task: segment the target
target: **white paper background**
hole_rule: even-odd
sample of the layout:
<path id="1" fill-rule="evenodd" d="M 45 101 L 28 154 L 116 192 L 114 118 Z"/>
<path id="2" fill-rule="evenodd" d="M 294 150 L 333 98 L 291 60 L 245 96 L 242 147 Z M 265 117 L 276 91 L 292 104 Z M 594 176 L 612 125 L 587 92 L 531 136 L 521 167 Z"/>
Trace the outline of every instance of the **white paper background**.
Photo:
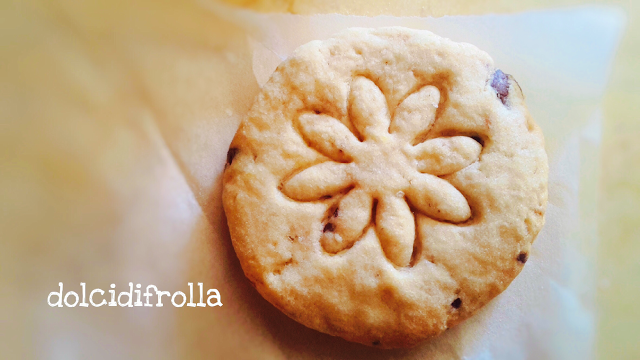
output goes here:
<path id="1" fill-rule="evenodd" d="M 524 269 L 507 290 L 472 318 L 438 338 L 426 342 L 402 356 L 408 358 L 427 356 L 437 358 L 490 359 L 588 359 L 594 356 L 593 343 L 597 318 L 594 305 L 596 249 L 597 244 L 595 208 L 601 120 L 600 103 L 606 84 L 610 65 L 624 21 L 624 16 L 616 9 L 605 7 L 586 7 L 566 10 L 533 12 L 511 15 L 457 16 L 438 18 L 400 17 L 382 16 L 373 18 L 330 14 L 326 15 L 303 16 L 280 14 L 260 14 L 228 8 L 215 4 L 205 4 L 209 9 L 245 28 L 253 50 L 253 69 L 257 82 L 262 86 L 275 68 L 300 45 L 312 40 L 329 38 L 332 34 L 349 27 L 369 27 L 400 26 L 428 30 L 456 41 L 469 42 L 488 52 L 494 59 L 497 67 L 514 76 L 522 87 L 531 113 L 544 131 L 550 163 L 549 200 L 545 226 L 534 244 L 530 259 Z M 286 357 L 313 358 L 321 355 L 303 351 L 293 351 Z"/>

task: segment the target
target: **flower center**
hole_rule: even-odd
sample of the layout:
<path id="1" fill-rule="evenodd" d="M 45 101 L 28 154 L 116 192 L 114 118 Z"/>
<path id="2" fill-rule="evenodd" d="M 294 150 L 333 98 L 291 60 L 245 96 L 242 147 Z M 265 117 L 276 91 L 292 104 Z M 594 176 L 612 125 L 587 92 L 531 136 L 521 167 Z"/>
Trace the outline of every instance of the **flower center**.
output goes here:
<path id="1" fill-rule="evenodd" d="M 363 143 L 365 149 L 356 156 L 354 160 L 356 167 L 354 174 L 358 184 L 371 191 L 373 196 L 379 196 L 385 193 L 390 193 L 394 194 L 407 188 L 409 184 L 411 167 L 408 159 L 406 155 L 402 150 L 402 143 L 393 135 L 386 135 L 373 141 L 367 141 Z"/>

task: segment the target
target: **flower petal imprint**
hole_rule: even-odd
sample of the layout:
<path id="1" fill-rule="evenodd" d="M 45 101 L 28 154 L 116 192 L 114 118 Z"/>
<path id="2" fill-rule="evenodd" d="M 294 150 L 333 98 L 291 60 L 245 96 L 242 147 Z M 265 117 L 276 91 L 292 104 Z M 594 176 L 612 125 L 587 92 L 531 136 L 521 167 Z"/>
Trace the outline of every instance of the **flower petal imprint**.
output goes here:
<path id="1" fill-rule="evenodd" d="M 471 215 L 469 204 L 461 193 L 452 185 L 437 176 L 448 175 L 464 168 L 479 158 L 482 146 L 472 138 L 463 136 L 439 137 L 415 144 L 419 137 L 426 134 L 436 118 L 436 111 L 439 105 L 440 93 L 436 87 L 428 85 L 411 94 L 398 105 L 392 119 L 385 96 L 372 80 L 362 76 L 353 78 L 349 100 L 349 118 L 354 132 L 338 120 L 328 115 L 311 111 L 301 113 L 298 119 L 298 129 L 309 146 L 326 156 L 328 160 L 299 171 L 284 183 L 282 190 L 285 195 L 297 201 L 316 201 L 327 197 L 342 196 L 334 212 L 341 212 L 343 216 L 328 218 L 324 228 L 321 246 L 329 253 L 336 253 L 349 248 L 363 235 L 366 227 L 370 225 L 373 204 L 377 204 L 375 223 L 375 229 L 387 258 L 397 267 L 409 266 L 416 239 L 414 212 L 419 212 L 438 220 L 456 223 L 467 220 Z M 380 182 L 370 181 L 372 172 L 379 174 Z M 392 156 L 389 162 L 381 160 Z M 345 217 L 356 221 L 344 221 Z"/>

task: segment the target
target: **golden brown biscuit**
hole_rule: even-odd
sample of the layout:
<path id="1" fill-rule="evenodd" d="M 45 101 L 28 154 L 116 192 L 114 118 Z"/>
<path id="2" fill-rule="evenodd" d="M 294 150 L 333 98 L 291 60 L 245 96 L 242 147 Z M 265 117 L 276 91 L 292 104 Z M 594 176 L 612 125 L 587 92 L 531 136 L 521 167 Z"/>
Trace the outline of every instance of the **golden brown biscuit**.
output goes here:
<path id="1" fill-rule="evenodd" d="M 246 276 L 266 299 L 295 320 L 309 327 L 356 342 L 385 348 L 411 346 L 423 339 L 438 334 L 471 315 L 506 288 L 526 263 L 531 244 L 543 225 L 547 196 L 547 161 L 542 133 L 527 111 L 521 89 L 511 77 L 496 69 L 490 56 L 472 45 L 453 42 L 428 32 L 399 28 L 349 29 L 326 41 L 313 41 L 301 47 L 275 71 L 241 125 L 231 145 L 224 177 L 223 200 L 233 244 Z"/>

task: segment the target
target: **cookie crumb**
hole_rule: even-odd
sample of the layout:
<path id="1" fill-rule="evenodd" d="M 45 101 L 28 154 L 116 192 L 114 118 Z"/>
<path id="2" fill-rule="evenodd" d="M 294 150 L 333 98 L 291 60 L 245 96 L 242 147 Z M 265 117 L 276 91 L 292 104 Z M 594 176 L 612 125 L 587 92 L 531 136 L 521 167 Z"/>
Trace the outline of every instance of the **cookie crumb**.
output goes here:
<path id="1" fill-rule="evenodd" d="M 526 252 L 522 252 L 518 255 L 517 260 L 517 261 L 523 264 L 528 260 L 528 254 Z"/>
<path id="2" fill-rule="evenodd" d="M 462 302 L 460 298 L 456 298 L 451 304 L 451 305 L 454 309 L 458 309 L 462 306 L 461 305 Z"/>

